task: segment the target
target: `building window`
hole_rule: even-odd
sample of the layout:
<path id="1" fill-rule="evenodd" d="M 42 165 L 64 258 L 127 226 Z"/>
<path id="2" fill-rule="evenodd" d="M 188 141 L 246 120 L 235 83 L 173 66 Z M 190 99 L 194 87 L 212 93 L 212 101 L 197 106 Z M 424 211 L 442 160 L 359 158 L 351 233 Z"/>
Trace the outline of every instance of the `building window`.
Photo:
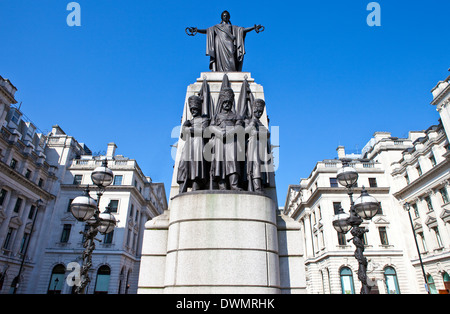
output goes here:
<path id="1" fill-rule="evenodd" d="M 363 243 L 366 247 L 368 244 L 367 237 L 367 233 L 365 232 L 363 235 Z"/>
<path id="2" fill-rule="evenodd" d="M 416 235 L 418 235 L 421 241 L 420 241 L 422 244 L 422 246 L 423 252 L 421 253 L 426 252 L 427 252 L 427 247 L 425 239 L 423 233 L 419 233 Z"/>
<path id="3" fill-rule="evenodd" d="M 18 198 L 16 202 L 15 206 L 13 210 L 15 213 L 19 213 L 20 208 L 23 200 L 20 198 Z"/>
<path id="4" fill-rule="evenodd" d="M 445 289 L 449 291 L 450 291 L 450 277 L 448 273 L 446 272 L 444 272 L 442 276 L 443 276 L 443 280 Z"/>
<path id="5" fill-rule="evenodd" d="M 3 249 L 8 250 L 9 250 L 10 245 L 14 230 L 13 228 L 9 228 L 4 241 L 3 245 Z"/>
<path id="6" fill-rule="evenodd" d="M 41 177 L 38 182 L 38 186 L 42 188 L 44 184 L 44 181 Z"/>
<path id="7" fill-rule="evenodd" d="M 349 268 L 345 267 L 340 270 L 340 274 L 341 284 L 342 294 L 353 294 L 355 293 L 353 279 L 352 272 Z"/>
<path id="8" fill-rule="evenodd" d="M 28 219 L 33 219 L 35 211 L 36 211 L 36 206 L 32 205 L 30 208 L 29 214 L 28 215 Z"/>
<path id="9" fill-rule="evenodd" d="M 114 229 L 113 231 L 109 233 L 104 236 L 104 242 L 102 243 L 107 244 L 111 244 L 113 239 Z"/>
<path id="10" fill-rule="evenodd" d="M 65 281 L 65 266 L 60 264 L 61 265 L 58 265 L 53 268 L 48 288 L 47 294 L 61 294 Z"/>
<path id="11" fill-rule="evenodd" d="M 380 240 L 382 245 L 389 245 L 388 237 L 387 236 L 386 227 L 379 227 L 379 232 Z"/>
<path id="12" fill-rule="evenodd" d="M 423 175 L 422 174 L 422 170 L 419 164 L 416 168 L 417 171 L 419 176 Z"/>
<path id="13" fill-rule="evenodd" d="M 76 185 L 80 185 L 82 182 L 83 175 L 75 175 L 74 177 L 73 184 Z"/>
<path id="14" fill-rule="evenodd" d="M 109 206 L 110 208 L 110 212 L 113 213 L 117 213 L 118 211 L 118 205 L 119 201 L 117 200 L 110 200 Z"/>
<path id="15" fill-rule="evenodd" d="M 127 229 L 127 235 L 126 246 L 129 247 L 130 247 L 131 244 L 132 232 L 130 229 Z"/>
<path id="16" fill-rule="evenodd" d="M 0 206 L 2 206 L 7 195 L 7 191 L 3 189 L 1 189 L 0 194 Z"/>
<path id="17" fill-rule="evenodd" d="M 415 203 L 412 204 L 412 205 L 414 212 L 416 218 L 420 217 L 418 207 L 419 206 Z"/>
<path id="18" fill-rule="evenodd" d="M 435 235 L 436 241 L 438 248 L 442 248 L 443 246 L 443 245 L 439 231 L 437 227 L 431 229 L 434 231 Z"/>
<path id="19" fill-rule="evenodd" d="M 71 212 L 71 204 L 74 199 L 69 199 L 68 205 L 66 211 L 67 212 Z"/>
<path id="20" fill-rule="evenodd" d="M 406 183 L 409 184 L 410 184 L 410 180 L 408 174 L 406 174 L 405 177 Z"/>
<path id="21" fill-rule="evenodd" d="M 17 165 L 17 160 L 13 158 L 10 163 L 10 167 L 13 169 L 15 169 Z"/>
<path id="22" fill-rule="evenodd" d="M 108 294 L 110 278 L 111 271 L 109 267 L 105 265 L 100 267 L 97 273 L 96 283 L 95 288 L 94 294 Z"/>
<path id="23" fill-rule="evenodd" d="M 449 202 L 448 194 L 446 188 L 444 187 L 439 190 L 439 191 L 441 195 L 444 205 L 445 204 Z"/>
<path id="24" fill-rule="evenodd" d="M 29 237 L 29 233 L 24 233 L 24 236 L 23 236 L 20 248 L 20 253 L 23 254 L 24 254 L 26 249 Z"/>
<path id="25" fill-rule="evenodd" d="M 347 245 L 346 236 L 346 235 L 340 232 L 337 232 L 338 238 L 338 244 L 342 246 Z"/>
<path id="26" fill-rule="evenodd" d="M 387 291 L 388 294 L 400 294 L 399 286 L 397 277 L 395 269 L 391 267 L 386 267 L 384 271 L 384 274 Z"/>
<path id="27" fill-rule="evenodd" d="M 334 214 L 337 215 L 341 207 L 341 203 L 339 202 L 333 202 Z"/>
<path id="28" fill-rule="evenodd" d="M 16 124 L 18 125 L 19 123 L 20 117 L 21 119 L 21 115 L 16 109 L 12 109 L 14 110 L 12 115 L 11 120 L 12 121 Z"/>
<path id="29" fill-rule="evenodd" d="M 369 186 L 373 188 L 376 188 L 377 186 L 377 182 L 376 178 L 369 178 Z"/>
<path id="30" fill-rule="evenodd" d="M 338 183 L 337 178 L 329 178 L 330 183 L 330 187 L 338 187 Z"/>
<path id="31" fill-rule="evenodd" d="M 70 235 L 71 229 L 72 226 L 69 224 L 64 224 L 63 229 L 61 236 L 60 242 L 63 243 L 68 243 Z"/>
<path id="32" fill-rule="evenodd" d="M 429 210 L 430 211 L 434 211 L 432 203 L 430 196 L 426 196 L 425 198 L 426 204 L 427 202 L 427 206 Z"/>
<path id="33" fill-rule="evenodd" d="M 118 175 L 114 176 L 113 186 L 114 185 L 122 185 L 122 181 L 123 177 L 122 175 Z"/>
<path id="34" fill-rule="evenodd" d="M 429 158 L 430 161 L 433 167 L 434 166 L 437 164 L 434 154 L 431 154 L 431 156 Z"/>
<path id="35" fill-rule="evenodd" d="M 131 208 L 129 214 L 130 219 L 132 217 L 133 217 L 134 210 L 134 206 L 132 203 Z"/>
<path id="36" fill-rule="evenodd" d="M 32 171 L 31 173 L 31 170 L 27 169 L 25 175 L 26 178 L 29 179 L 30 179 Z"/>
<path id="37" fill-rule="evenodd" d="M 437 291 L 433 277 L 430 275 L 428 275 L 427 278 L 428 288 L 430 292 L 430 294 L 438 294 L 438 291 Z"/>

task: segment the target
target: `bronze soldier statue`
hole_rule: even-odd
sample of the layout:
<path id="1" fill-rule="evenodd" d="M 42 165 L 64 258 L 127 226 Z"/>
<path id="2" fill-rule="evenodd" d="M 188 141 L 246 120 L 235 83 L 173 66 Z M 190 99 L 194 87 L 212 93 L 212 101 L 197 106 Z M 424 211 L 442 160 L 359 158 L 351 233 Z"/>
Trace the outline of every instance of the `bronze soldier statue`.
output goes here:
<path id="1" fill-rule="evenodd" d="M 186 120 L 182 127 L 181 138 L 185 142 L 178 170 L 177 181 L 180 185 L 180 193 L 185 193 L 190 186 L 193 191 L 204 189 L 209 178 L 209 163 L 205 160 L 203 152 L 205 144 L 205 140 L 203 136 L 205 129 L 209 126 L 210 120 L 207 116 L 201 115 L 202 111 L 203 99 L 198 96 L 192 96 L 188 98 L 189 109 L 194 119 Z"/>
<path id="2" fill-rule="evenodd" d="M 256 99 L 253 104 L 252 113 L 252 117 L 247 121 L 245 131 L 248 136 L 247 149 L 247 166 L 248 188 L 249 191 L 254 191 L 259 193 L 263 193 L 263 186 L 270 186 L 269 176 L 268 172 L 273 172 L 273 168 L 270 143 L 269 138 L 270 134 L 268 129 L 262 124 L 260 120 L 265 108 L 265 101 L 261 99 Z"/>

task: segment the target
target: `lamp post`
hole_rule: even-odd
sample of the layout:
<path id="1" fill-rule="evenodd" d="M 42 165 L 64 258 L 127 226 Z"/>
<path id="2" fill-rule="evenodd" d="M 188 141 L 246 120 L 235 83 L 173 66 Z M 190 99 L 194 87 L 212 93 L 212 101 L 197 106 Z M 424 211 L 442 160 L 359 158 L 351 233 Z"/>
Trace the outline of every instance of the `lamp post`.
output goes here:
<path id="1" fill-rule="evenodd" d="M 83 246 L 85 250 L 82 255 L 82 265 L 80 271 L 80 283 L 75 290 L 75 294 L 84 294 L 86 288 L 90 281 L 88 273 L 92 265 L 92 254 L 95 249 L 95 240 L 101 241 L 95 238 L 99 232 L 102 234 L 108 234 L 114 230 L 116 223 L 116 219 L 110 212 L 110 206 L 108 206 L 104 212 L 100 214 L 99 206 L 100 200 L 105 190 L 113 181 L 113 173 L 108 167 L 106 158 L 100 167 L 98 167 L 92 172 L 91 177 L 92 181 L 97 187 L 97 200 L 92 199 L 89 194 L 89 185 L 83 195 L 76 198 L 72 201 L 70 208 L 73 215 L 79 222 L 86 222 L 89 227 L 88 232 L 79 232 L 85 236 Z"/>
<path id="2" fill-rule="evenodd" d="M 410 211 L 410 205 L 407 201 L 404 205 L 404 209 L 408 212 L 410 222 L 414 238 L 416 247 L 418 254 L 419 259 L 424 280 L 426 288 L 427 293 L 430 294 L 429 288 L 428 285 L 427 277 L 425 272 L 423 263 L 420 250 L 419 247 L 416 234 L 414 227 L 413 222 Z"/>
<path id="3" fill-rule="evenodd" d="M 360 197 L 353 201 L 353 188 L 357 182 L 359 176 L 356 170 L 350 166 L 348 160 L 342 160 L 343 167 L 337 172 L 337 181 L 346 188 L 350 199 L 350 214 L 345 213 L 341 206 L 333 219 L 333 226 L 337 232 L 345 234 L 350 231 L 353 236 L 352 240 L 356 248 L 354 256 L 357 260 L 359 265 L 358 272 L 358 277 L 362 285 L 360 294 L 370 294 L 371 287 L 367 283 L 367 260 L 364 256 L 364 235 L 368 230 L 360 226 L 363 220 L 371 220 L 377 213 L 380 207 L 379 203 L 374 197 L 370 196 L 363 186 Z"/>

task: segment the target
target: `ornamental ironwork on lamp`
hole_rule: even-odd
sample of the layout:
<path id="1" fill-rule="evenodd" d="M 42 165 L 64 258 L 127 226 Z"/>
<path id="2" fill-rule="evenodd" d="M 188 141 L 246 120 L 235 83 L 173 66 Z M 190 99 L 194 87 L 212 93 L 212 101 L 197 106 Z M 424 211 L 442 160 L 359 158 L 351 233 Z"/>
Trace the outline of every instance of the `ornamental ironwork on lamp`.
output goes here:
<path id="1" fill-rule="evenodd" d="M 337 181 L 346 188 L 350 201 L 350 214 L 346 214 L 340 206 L 334 217 L 332 223 L 335 230 L 341 234 L 345 234 L 351 231 L 353 238 L 347 241 L 352 241 L 356 248 L 355 253 L 355 257 L 358 262 L 358 277 L 362 284 L 361 294 L 366 294 L 370 293 L 371 288 L 368 284 L 367 275 L 367 268 L 368 262 L 363 253 L 365 248 L 364 245 L 364 235 L 368 230 L 360 226 L 363 221 L 363 219 L 368 220 L 372 219 L 378 212 L 380 208 L 380 203 L 373 197 L 369 195 L 363 185 L 361 194 L 356 201 L 353 201 L 353 189 L 356 185 L 359 176 L 357 171 L 349 165 L 349 160 L 342 160 L 343 167 L 337 173 Z"/>
<path id="2" fill-rule="evenodd" d="M 100 200 L 105 190 L 112 182 L 114 177 L 113 172 L 109 169 L 107 160 L 102 161 L 102 166 L 98 167 L 92 172 L 91 177 L 92 181 L 97 187 L 97 201 L 90 197 L 89 192 L 89 185 L 83 195 L 78 197 L 73 200 L 70 207 L 71 212 L 76 219 L 81 222 L 85 222 L 89 228 L 86 232 L 81 232 L 84 236 L 85 240 L 83 246 L 85 250 L 82 255 L 82 266 L 80 270 L 80 276 L 81 280 L 79 286 L 75 289 L 75 293 L 79 294 L 83 294 L 90 281 L 88 273 L 92 265 L 92 254 L 95 248 L 96 235 L 100 233 L 105 235 L 113 231 L 117 222 L 114 216 L 110 211 L 110 205 L 102 214 L 99 209 Z"/>

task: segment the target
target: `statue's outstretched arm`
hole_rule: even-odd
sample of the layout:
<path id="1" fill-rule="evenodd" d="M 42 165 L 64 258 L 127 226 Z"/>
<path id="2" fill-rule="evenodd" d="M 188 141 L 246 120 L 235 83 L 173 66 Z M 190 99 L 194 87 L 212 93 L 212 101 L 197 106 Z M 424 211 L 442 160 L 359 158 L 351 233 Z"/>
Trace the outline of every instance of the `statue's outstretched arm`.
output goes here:
<path id="1" fill-rule="evenodd" d="M 252 27 L 246 28 L 245 27 L 244 32 L 247 33 L 254 30 L 258 33 L 263 31 L 265 30 L 264 26 L 258 24 L 257 26 L 256 24 Z"/>
<path id="2" fill-rule="evenodd" d="M 185 30 L 186 34 L 189 36 L 194 36 L 198 33 L 205 34 L 207 33 L 207 30 L 205 29 L 199 29 L 195 27 L 187 27 Z"/>

